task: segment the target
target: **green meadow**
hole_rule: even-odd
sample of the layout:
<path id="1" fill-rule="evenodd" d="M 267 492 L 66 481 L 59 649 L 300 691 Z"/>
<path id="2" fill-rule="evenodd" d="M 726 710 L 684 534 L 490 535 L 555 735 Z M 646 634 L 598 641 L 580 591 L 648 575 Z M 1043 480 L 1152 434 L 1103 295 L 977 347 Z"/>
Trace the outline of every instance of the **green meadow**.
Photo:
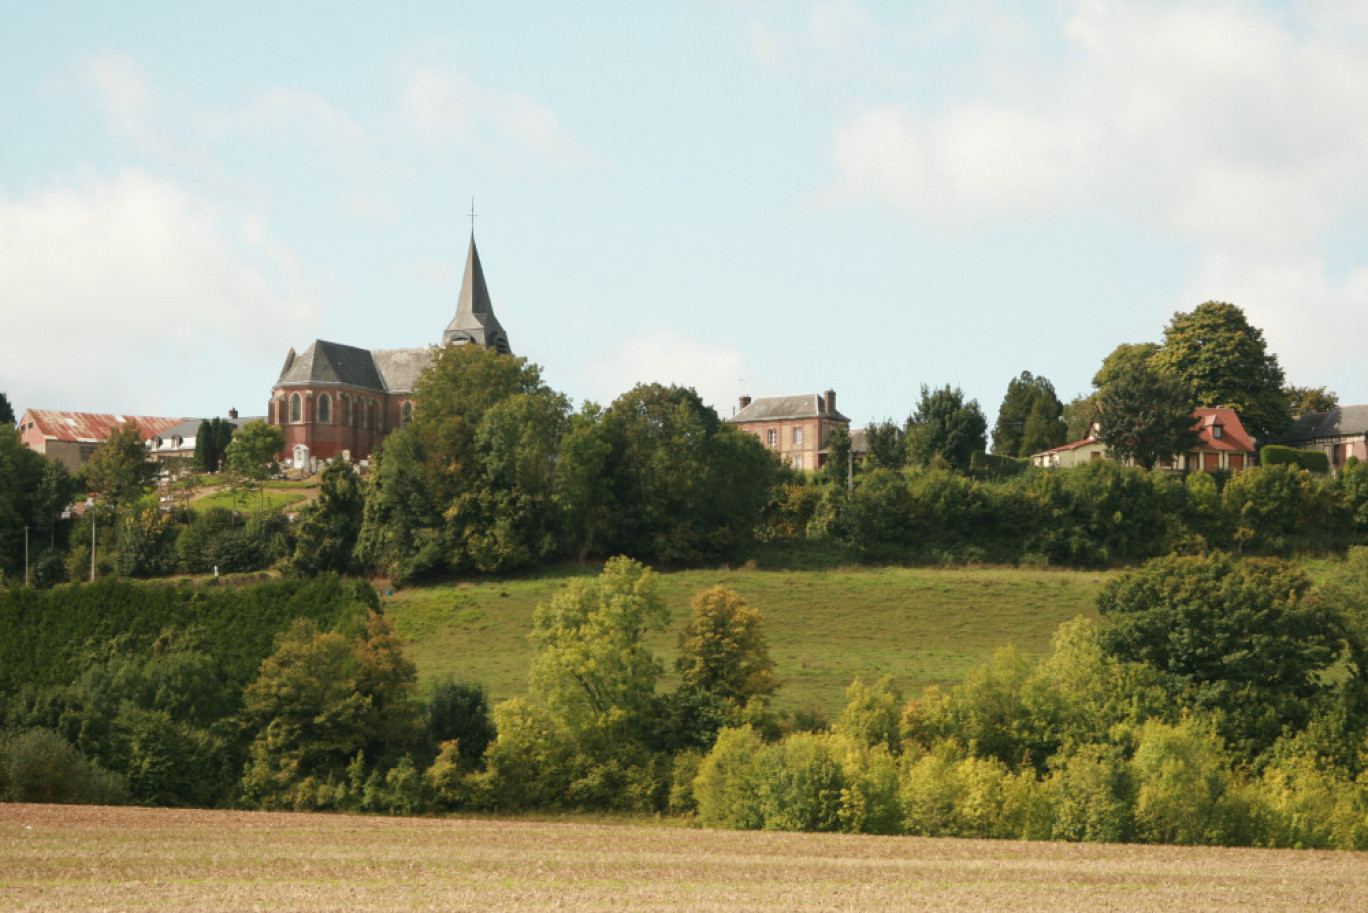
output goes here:
<path id="1" fill-rule="evenodd" d="M 666 664 L 665 687 L 672 687 L 677 638 L 688 617 L 693 593 L 717 584 L 734 589 L 763 614 L 766 634 L 781 685 L 776 704 L 782 709 L 816 709 L 834 717 L 844 704 L 844 690 L 856 676 L 874 678 L 888 673 L 909 696 L 928 684 L 957 684 L 967 670 L 988 660 L 996 649 L 1011 643 L 1030 656 L 1044 655 L 1057 625 L 1079 615 L 1095 615 L 1095 598 L 1109 573 L 1006 568 L 849 567 L 819 570 L 776 570 L 729 568 L 661 573 L 661 589 L 673 616 L 667 630 L 651 634 L 649 643 Z M 483 683 L 494 702 L 522 693 L 533 652 L 528 639 L 534 610 L 575 577 L 595 573 L 595 568 L 566 567 L 534 577 L 454 583 L 402 590 L 384 598 L 385 609 L 418 667 L 423 690 L 442 677 Z"/>

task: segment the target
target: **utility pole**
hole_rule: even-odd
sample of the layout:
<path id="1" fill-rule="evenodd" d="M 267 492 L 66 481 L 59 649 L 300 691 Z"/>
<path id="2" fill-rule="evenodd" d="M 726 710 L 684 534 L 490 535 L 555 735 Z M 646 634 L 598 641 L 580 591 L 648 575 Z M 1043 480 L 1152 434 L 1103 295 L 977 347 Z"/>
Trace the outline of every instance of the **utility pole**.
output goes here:
<path id="1" fill-rule="evenodd" d="M 26 525 L 24 529 L 25 545 L 25 586 L 30 585 L 29 536 L 29 529 L 31 528 Z"/>
<path id="2" fill-rule="evenodd" d="M 87 507 L 90 512 L 91 518 L 91 555 L 90 578 L 91 583 L 95 582 L 96 566 L 96 523 L 95 504 L 92 497 L 87 500 Z"/>

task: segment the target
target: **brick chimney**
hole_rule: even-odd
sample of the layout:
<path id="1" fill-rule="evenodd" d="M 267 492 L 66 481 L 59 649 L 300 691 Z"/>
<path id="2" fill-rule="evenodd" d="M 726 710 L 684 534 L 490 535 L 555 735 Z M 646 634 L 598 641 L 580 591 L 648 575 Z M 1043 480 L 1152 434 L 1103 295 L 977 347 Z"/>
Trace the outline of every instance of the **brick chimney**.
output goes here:
<path id="1" fill-rule="evenodd" d="M 229 419 L 238 419 L 238 412 L 235 407 L 230 409 L 228 415 Z"/>
<path id="2" fill-rule="evenodd" d="M 836 394 L 834 390 L 828 388 L 824 395 L 824 411 L 829 414 L 834 414 L 836 411 Z"/>
<path id="3" fill-rule="evenodd" d="M 739 399 L 739 405 L 742 410 L 747 407 L 752 403 L 752 398 L 748 395 L 742 395 Z"/>

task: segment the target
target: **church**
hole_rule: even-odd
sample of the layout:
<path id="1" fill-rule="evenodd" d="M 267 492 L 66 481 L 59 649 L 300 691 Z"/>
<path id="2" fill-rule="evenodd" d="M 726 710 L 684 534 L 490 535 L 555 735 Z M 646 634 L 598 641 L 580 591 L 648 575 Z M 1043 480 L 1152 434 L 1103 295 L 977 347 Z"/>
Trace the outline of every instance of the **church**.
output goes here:
<path id="1" fill-rule="evenodd" d="M 317 339 L 299 355 L 291 348 L 272 391 L 267 421 L 282 428 L 285 441 L 284 455 L 296 466 L 312 465 L 312 461 L 341 457 L 354 461 L 367 460 L 389 432 L 405 424 L 412 415 L 414 386 L 421 372 L 433 362 L 435 347 L 371 350 Z M 472 231 L 456 314 L 442 335 L 441 345 L 479 345 L 511 355 L 508 338 L 494 313 Z"/>

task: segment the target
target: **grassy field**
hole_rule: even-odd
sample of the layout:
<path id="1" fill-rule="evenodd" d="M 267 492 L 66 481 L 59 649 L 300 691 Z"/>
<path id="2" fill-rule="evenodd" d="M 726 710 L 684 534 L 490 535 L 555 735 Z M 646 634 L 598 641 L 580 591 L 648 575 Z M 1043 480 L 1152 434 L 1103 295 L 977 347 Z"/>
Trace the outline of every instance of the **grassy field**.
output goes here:
<path id="1" fill-rule="evenodd" d="M 242 499 L 236 499 L 230 490 L 223 489 L 193 501 L 191 505 L 195 510 L 206 511 L 212 508 L 225 508 L 235 510 L 256 510 L 260 507 L 269 510 L 275 510 L 305 501 L 309 497 L 305 488 L 314 486 L 300 486 L 268 485 L 260 495 L 256 492 L 247 493 Z"/>
<path id="2" fill-rule="evenodd" d="M 1009 642 L 1033 656 L 1047 651 L 1053 630 L 1064 620 L 1093 612 L 1096 595 L 1108 575 L 1102 573 L 1004 568 L 926 569 L 860 567 L 813 571 L 728 569 L 687 571 L 661 574 L 662 590 L 673 613 L 669 630 L 653 635 L 650 644 L 671 670 L 679 631 L 688 619 L 690 597 L 699 590 L 718 583 L 734 589 L 764 615 L 766 633 L 782 686 L 776 703 L 782 708 L 816 708 L 835 716 L 844 704 L 844 690 L 858 674 L 870 678 L 889 673 L 909 695 L 930 683 L 958 683 L 966 670 L 987 660 L 995 650 Z M 532 652 L 527 638 L 535 605 L 552 597 L 573 575 L 594 573 L 591 569 L 571 568 L 528 579 L 457 584 L 402 590 L 385 599 L 385 608 L 418 666 L 423 685 L 444 675 L 484 683 L 495 701 L 522 692 Z"/>
<path id="3" fill-rule="evenodd" d="M 172 910 L 369 911 L 407 910 L 716 911 L 883 910 L 1141 911 L 1148 910 L 1358 911 L 1368 895 L 1368 854 L 952 840 L 709 831 L 588 821 L 560 822 L 385 818 L 332 815 L 0 804 L 0 906 L 7 910 Z"/>

